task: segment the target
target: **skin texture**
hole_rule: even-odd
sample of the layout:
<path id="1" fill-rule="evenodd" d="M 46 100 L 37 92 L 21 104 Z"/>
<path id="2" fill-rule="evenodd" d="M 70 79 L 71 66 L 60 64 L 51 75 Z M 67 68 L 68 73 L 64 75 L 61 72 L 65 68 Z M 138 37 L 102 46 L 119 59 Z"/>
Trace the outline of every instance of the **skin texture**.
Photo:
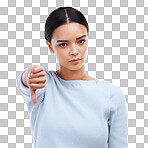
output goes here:
<path id="1" fill-rule="evenodd" d="M 57 72 L 60 77 L 65 80 L 94 80 L 94 78 L 90 77 L 85 71 L 85 66 L 84 64 L 87 57 L 88 45 L 88 37 L 87 30 L 85 26 L 78 23 L 73 22 L 71 23 L 65 24 L 60 26 L 54 30 L 53 35 L 52 33 L 53 37 L 51 40 L 51 43 L 46 40 L 46 44 L 47 44 L 51 53 L 55 53 L 59 62 L 60 68 Z M 70 62 L 69 61 L 76 58 L 81 58 L 81 59 L 78 64 L 73 64 Z M 68 40 L 68 42 L 57 42 L 57 40 Z M 77 38 L 84 35 L 86 35 L 86 37 L 83 37 L 77 40 L 75 39 Z"/>

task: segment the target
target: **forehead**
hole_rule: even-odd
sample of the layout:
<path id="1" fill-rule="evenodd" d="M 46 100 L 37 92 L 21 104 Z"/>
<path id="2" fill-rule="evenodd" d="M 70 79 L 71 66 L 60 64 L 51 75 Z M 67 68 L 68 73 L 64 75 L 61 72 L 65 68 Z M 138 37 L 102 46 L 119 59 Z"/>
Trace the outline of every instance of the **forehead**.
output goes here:
<path id="1" fill-rule="evenodd" d="M 76 38 L 85 34 L 87 35 L 87 30 L 85 26 L 81 24 L 77 23 L 68 23 L 70 24 L 65 24 L 60 26 L 54 30 L 53 35 L 53 39 L 57 40 L 60 39 L 65 39 Z"/>

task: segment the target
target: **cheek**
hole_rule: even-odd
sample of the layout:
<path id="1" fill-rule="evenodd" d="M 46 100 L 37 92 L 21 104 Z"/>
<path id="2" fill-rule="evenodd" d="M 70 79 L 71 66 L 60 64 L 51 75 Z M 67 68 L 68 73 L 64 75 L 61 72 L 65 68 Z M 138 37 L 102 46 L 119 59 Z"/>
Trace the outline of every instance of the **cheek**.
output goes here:
<path id="1" fill-rule="evenodd" d="M 88 52 L 87 47 L 83 52 L 83 54 L 82 52 L 84 60 L 87 58 Z"/>
<path id="2" fill-rule="evenodd" d="M 68 56 L 63 52 L 61 53 L 58 52 L 57 55 L 56 55 L 59 62 L 64 62 L 66 58 L 64 58 Z"/>
<path id="3" fill-rule="evenodd" d="M 87 54 L 88 50 L 87 46 L 86 48 L 85 46 L 82 51 L 83 55 Z"/>

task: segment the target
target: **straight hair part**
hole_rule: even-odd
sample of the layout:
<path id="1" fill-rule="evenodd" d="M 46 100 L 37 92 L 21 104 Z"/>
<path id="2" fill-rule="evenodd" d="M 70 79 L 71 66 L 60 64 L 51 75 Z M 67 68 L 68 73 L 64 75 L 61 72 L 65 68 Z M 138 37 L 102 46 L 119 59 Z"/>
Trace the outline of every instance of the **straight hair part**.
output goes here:
<path id="1" fill-rule="evenodd" d="M 52 34 L 56 28 L 64 24 L 68 24 L 72 22 L 75 22 L 81 24 L 85 26 L 87 30 L 87 34 L 89 32 L 89 28 L 88 23 L 84 15 L 78 10 L 74 8 L 70 7 L 60 7 L 51 12 L 49 16 L 48 16 L 46 21 L 45 24 L 45 28 L 44 35 L 46 40 L 51 43 L 51 40 L 53 36 L 52 35 Z"/>

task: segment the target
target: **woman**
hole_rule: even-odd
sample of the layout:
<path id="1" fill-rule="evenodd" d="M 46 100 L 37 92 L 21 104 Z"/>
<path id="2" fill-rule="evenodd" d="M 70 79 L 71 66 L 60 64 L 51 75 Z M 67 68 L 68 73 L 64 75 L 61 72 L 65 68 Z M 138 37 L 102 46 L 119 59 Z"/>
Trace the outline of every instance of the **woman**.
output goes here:
<path id="1" fill-rule="evenodd" d="M 27 105 L 30 119 L 31 127 L 35 148 L 45 148 L 49 147 L 54 148 L 108 148 L 119 148 L 128 148 L 128 136 L 127 131 L 128 125 L 128 117 L 125 97 L 122 90 L 108 81 L 103 82 L 89 76 L 85 71 L 84 63 L 87 57 L 88 39 L 88 35 L 89 29 L 88 24 L 83 14 L 79 11 L 71 7 L 60 7 L 54 10 L 48 17 L 45 24 L 45 39 L 51 53 L 55 53 L 58 59 L 60 65 L 60 69 L 56 71 L 51 70 L 49 71 L 44 68 L 46 80 L 45 87 L 38 89 L 36 89 L 37 103 L 33 104 L 30 99 L 33 89 L 31 89 L 31 77 L 24 76 L 23 73 L 30 72 L 28 68 L 21 72 L 17 79 L 17 85 Z M 37 73 L 42 70 L 38 68 L 38 71 L 33 71 Z M 71 60 L 78 59 L 77 61 L 71 61 Z M 25 83 L 28 79 L 29 83 Z"/>

